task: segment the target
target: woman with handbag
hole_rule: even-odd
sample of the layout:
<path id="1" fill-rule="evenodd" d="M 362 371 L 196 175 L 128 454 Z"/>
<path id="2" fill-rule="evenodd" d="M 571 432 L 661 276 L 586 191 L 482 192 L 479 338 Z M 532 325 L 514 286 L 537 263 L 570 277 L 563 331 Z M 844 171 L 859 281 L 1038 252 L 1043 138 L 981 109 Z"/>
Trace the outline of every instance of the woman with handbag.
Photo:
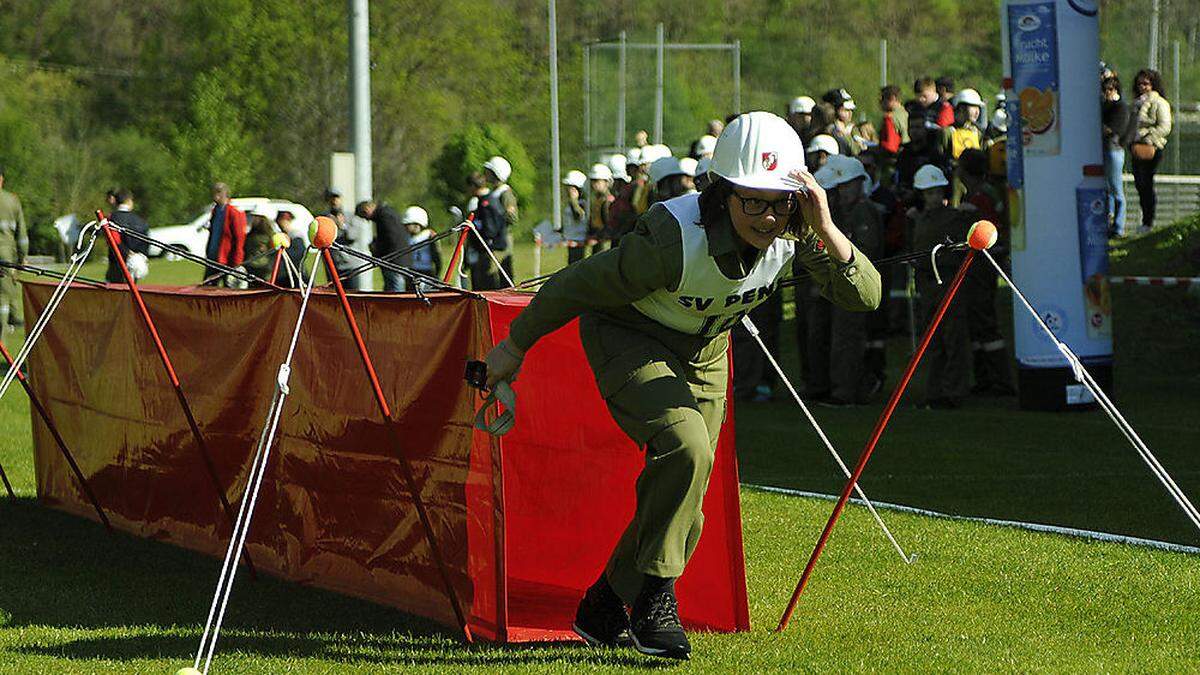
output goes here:
<path id="1" fill-rule="evenodd" d="M 1130 118 L 1132 169 L 1142 215 L 1142 232 L 1148 231 L 1153 225 L 1156 207 L 1156 197 L 1154 189 L 1154 177 L 1163 155 L 1163 151 L 1172 127 L 1171 108 L 1165 97 L 1161 76 L 1156 70 L 1144 69 L 1137 73 L 1134 83 L 1133 113 Z"/>

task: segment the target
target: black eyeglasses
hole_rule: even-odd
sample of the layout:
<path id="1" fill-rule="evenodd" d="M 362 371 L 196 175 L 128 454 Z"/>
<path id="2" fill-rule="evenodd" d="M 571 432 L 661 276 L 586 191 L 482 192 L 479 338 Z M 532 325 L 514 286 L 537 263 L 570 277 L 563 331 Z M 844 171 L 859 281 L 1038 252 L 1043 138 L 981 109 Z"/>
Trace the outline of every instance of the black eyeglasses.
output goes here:
<path id="1" fill-rule="evenodd" d="M 769 209 L 777 216 L 789 216 L 798 209 L 799 204 L 794 195 L 789 194 L 780 199 L 771 201 L 758 198 L 746 198 L 734 191 L 732 195 L 738 199 L 745 214 L 751 216 L 758 216 L 764 214 Z"/>

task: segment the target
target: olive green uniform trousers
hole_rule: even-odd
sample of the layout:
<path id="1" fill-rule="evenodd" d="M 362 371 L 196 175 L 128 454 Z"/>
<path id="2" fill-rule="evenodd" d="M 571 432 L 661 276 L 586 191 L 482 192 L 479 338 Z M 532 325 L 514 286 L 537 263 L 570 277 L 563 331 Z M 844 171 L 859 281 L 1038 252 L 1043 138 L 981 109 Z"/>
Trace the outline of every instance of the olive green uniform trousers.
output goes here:
<path id="1" fill-rule="evenodd" d="M 582 343 L 597 380 L 599 390 L 619 427 L 645 450 L 645 466 L 636 482 L 636 510 L 632 521 L 621 536 L 607 564 L 606 577 L 619 596 L 631 606 L 641 588 L 645 574 L 671 578 L 680 577 L 700 538 L 704 517 L 701 509 L 714 461 L 715 451 L 726 409 L 728 332 L 704 343 L 675 344 L 597 314 L 583 314 L 580 325 Z"/>

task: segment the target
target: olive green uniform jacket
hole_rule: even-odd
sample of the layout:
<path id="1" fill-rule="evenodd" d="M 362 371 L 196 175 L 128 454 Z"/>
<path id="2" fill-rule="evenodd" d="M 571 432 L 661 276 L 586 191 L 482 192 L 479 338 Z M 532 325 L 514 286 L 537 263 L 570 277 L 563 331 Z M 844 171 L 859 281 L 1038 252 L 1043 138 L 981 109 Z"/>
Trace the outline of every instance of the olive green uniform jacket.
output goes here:
<path id="1" fill-rule="evenodd" d="M 712 337 L 685 334 L 666 327 L 638 311 L 630 304 L 659 289 L 677 290 L 683 271 L 681 228 L 663 205 L 650 207 L 617 248 L 592 256 L 555 274 L 511 325 L 509 338 L 519 349 L 528 350 L 538 339 L 579 316 L 581 339 L 600 391 L 615 421 L 646 453 L 646 465 L 636 484 L 637 506 L 634 518 L 616 545 L 605 572 L 611 586 L 628 604 L 634 601 L 646 574 L 672 578 L 680 576 L 698 540 L 703 522 L 701 508 L 725 411 L 728 372 L 728 332 Z M 841 306 L 869 311 L 878 305 L 881 289 L 879 274 L 867 258 L 856 251 L 849 263 L 833 261 L 813 232 L 806 232 L 796 244 L 796 255 L 826 296 Z M 738 239 L 727 217 L 707 226 L 708 251 L 724 275 L 734 279 L 746 276 Z"/>

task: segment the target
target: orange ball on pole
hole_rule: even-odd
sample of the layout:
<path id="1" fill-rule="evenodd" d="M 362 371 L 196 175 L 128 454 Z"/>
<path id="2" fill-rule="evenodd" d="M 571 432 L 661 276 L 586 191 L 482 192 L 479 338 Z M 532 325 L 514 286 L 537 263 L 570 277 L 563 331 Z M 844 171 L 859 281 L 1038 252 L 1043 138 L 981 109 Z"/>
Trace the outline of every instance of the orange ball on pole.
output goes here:
<path id="1" fill-rule="evenodd" d="M 319 216 L 313 221 L 309 231 L 311 246 L 318 249 L 324 249 L 330 247 L 337 237 L 337 225 L 329 216 Z"/>
<path id="2" fill-rule="evenodd" d="M 967 242 L 970 247 L 976 250 L 984 250 L 990 248 L 997 242 L 998 236 L 998 232 L 996 227 L 992 222 L 985 220 L 979 220 L 974 223 L 968 231 Z"/>

